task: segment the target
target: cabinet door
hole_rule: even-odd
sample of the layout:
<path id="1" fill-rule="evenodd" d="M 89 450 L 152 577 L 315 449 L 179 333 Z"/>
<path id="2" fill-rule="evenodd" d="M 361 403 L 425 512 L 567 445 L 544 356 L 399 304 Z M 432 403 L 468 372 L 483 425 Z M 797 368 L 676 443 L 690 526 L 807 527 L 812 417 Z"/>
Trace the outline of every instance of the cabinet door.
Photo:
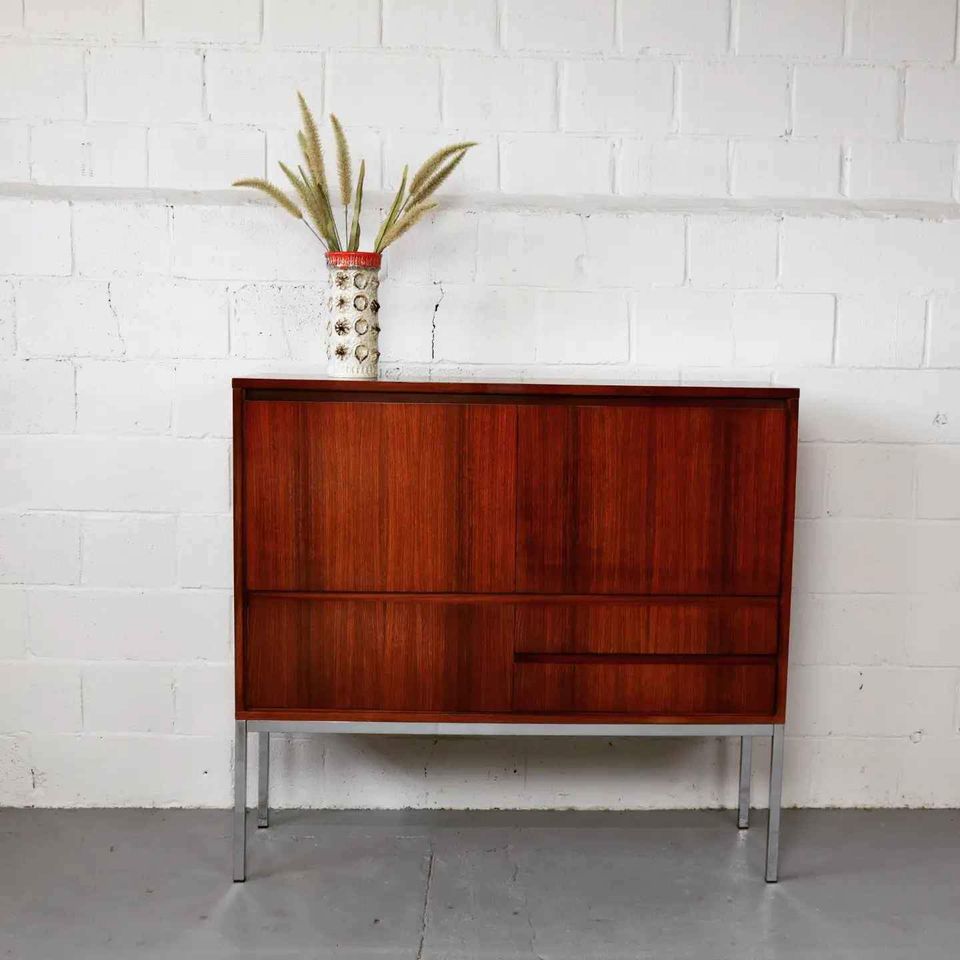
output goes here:
<path id="1" fill-rule="evenodd" d="M 246 583 L 249 589 L 330 591 L 505 592 L 514 589 L 515 545 L 516 408 L 509 404 L 384 402 L 276 401 L 248 401 L 244 406 L 244 494 Z"/>
<path id="2" fill-rule="evenodd" d="M 513 658 L 513 608 L 510 604 L 443 601 L 352 599 L 301 599 L 259 596 L 250 599 L 247 615 L 244 698 L 249 709 L 268 709 L 412 712 L 503 712 L 511 709 Z"/>
<path id="3" fill-rule="evenodd" d="M 528 405 L 518 409 L 518 527 L 517 590 L 529 592 L 775 595 L 779 588 L 785 470 L 786 412 L 781 404 L 732 405 L 652 402 L 627 405 Z"/>

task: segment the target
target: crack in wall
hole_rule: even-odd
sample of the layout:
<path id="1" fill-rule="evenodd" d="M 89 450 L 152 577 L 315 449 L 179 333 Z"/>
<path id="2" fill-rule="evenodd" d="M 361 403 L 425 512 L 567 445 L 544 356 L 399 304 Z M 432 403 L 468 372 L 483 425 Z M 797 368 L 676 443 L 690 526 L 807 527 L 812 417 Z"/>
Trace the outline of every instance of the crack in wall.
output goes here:
<path id="1" fill-rule="evenodd" d="M 430 359 L 432 363 L 436 358 L 436 335 L 437 313 L 444 298 L 445 294 L 441 281 L 434 281 L 434 285 L 438 287 L 440 292 L 439 298 L 435 304 L 431 324 L 431 340 Z"/>
<path id="2" fill-rule="evenodd" d="M 119 316 L 112 299 L 112 282 L 108 282 L 106 286 L 107 301 L 108 307 L 115 324 L 117 338 L 121 348 L 121 354 L 126 356 L 126 345 Z"/>

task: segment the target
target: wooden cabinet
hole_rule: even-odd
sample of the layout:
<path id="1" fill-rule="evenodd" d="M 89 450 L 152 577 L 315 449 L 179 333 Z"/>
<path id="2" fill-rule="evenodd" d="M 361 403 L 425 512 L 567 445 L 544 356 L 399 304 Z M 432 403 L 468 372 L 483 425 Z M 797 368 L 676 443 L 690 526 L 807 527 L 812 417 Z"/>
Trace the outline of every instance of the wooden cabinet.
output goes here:
<path id="1" fill-rule="evenodd" d="M 695 723 L 784 721 L 796 444 L 796 389 L 237 380 L 234 387 L 237 718 L 641 722 Z"/>

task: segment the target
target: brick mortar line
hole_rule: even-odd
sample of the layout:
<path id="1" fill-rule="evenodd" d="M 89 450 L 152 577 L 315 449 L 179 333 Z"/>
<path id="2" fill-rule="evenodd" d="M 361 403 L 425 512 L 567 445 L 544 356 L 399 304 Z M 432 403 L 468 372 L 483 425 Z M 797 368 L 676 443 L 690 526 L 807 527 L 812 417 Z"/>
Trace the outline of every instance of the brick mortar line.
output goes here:
<path id="1" fill-rule="evenodd" d="M 562 58 L 594 62 L 675 62 L 754 66 L 774 63 L 831 68 L 840 66 L 878 70 L 915 69 L 948 69 L 958 63 L 953 53 L 943 58 L 872 58 L 844 53 L 830 55 L 794 53 L 740 53 L 732 50 L 709 52 L 644 52 L 643 44 L 637 49 L 617 49 L 611 35 L 611 46 L 602 50 L 556 47 L 531 46 L 527 48 L 483 45 L 456 47 L 423 43 L 418 45 L 400 44 L 337 45 L 331 52 L 351 58 L 358 55 L 377 56 L 394 59 L 415 59 L 424 54 L 449 57 L 478 56 L 491 60 L 529 60 L 552 61 Z M 102 50 L 167 50 L 180 52 L 185 50 L 273 54 L 316 53 L 329 48 L 322 45 L 265 40 L 115 38 L 101 37 L 94 34 L 68 36 L 39 33 L 0 34 L 0 46 L 58 49 L 87 48 Z M 729 39 L 739 40 L 739 26 L 734 22 Z"/>

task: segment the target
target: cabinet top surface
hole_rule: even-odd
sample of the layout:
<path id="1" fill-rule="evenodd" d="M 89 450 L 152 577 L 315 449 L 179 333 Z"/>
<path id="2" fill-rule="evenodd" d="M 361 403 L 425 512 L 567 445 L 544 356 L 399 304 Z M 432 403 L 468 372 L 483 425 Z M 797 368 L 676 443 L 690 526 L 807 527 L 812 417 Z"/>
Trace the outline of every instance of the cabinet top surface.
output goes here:
<path id="1" fill-rule="evenodd" d="M 432 381 L 412 380 L 391 380 L 385 381 L 287 378 L 233 378 L 233 387 L 248 390 L 291 391 L 312 391 L 321 393 L 402 394 L 521 396 L 645 397 L 741 399 L 795 399 L 799 397 L 799 388 L 749 384 L 723 383 L 691 383 L 677 384 L 662 382 L 650 384 L 622 381 L 591 383 L 557 381 L 546 383 L 489 380 L 485 381 L 465 380 Z"/>

